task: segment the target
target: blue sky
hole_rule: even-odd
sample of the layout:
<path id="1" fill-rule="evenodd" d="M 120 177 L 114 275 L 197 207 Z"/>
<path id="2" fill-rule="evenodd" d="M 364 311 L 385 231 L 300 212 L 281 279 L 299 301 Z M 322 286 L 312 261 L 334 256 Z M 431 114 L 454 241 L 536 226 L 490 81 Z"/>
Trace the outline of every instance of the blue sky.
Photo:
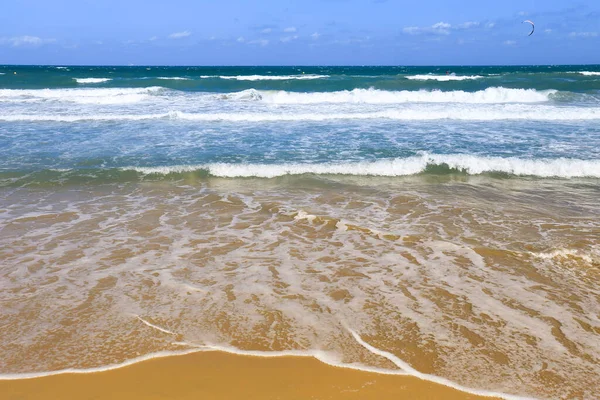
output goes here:
<path id="1" fill-rule="evenodd" d="M 5 0 L 0 15 L 0 64 L 227 65 L 441 65 L 468 64 L 583 64 L 600 63 L 600 0 L 586 0 L 577 2 L 549 0 L 461 0 L 453 1 L 431 0 L 414 1 L 384 0 L 244 0 L 196 1 L 186 0 Z M 530 26 L 521 22 L 531 18 L 536 24 L 536 32 L 528 38 Z"/>

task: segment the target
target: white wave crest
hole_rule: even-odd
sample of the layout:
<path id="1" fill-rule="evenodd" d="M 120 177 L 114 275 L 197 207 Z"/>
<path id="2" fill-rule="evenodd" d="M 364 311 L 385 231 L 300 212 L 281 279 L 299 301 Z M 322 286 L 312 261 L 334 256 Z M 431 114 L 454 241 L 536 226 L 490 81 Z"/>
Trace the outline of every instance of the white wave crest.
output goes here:
<path id="1" fill-rule="evenodd" d="M 235 177 L 248 177 L 271 178 L 287 175 L 316 174 L 323 175 L 384 176 L 388 177 L 413 175 L 423 172 L 431 165 L 446 165 L 453 169 L 460 170 L 473 175 L 492 172 L 498 172 L 522 176 L 532 176 L 548 178 L 575 178 L 579 177 L 600 178 L 600 160 L 558 159 L 524 159 L 513 157 L 508 158 L 455 154 L 442 155 L 424 154 L 420 156 L 382 160 L 371 162 L 357 162 L 314 164 L 231 164 L 221 163 L 156 167 L 123 167 L 122 170 L 133 170 L 145 174 L 164 174 L 206 170 L 213 176 L 234 178 Z"/>
<path id="2" fill-rule="evenodd" d="M 215 95 L 215 98 L 223 100 L 251 101 L 259 101 L 263 100 L 263 93 L 267 93 L 269 92 L 254 90 L 256 89 L 248 89 L 243 91 L 224 94 Z"/>
<path id="3" fill-rule="evenodd" d="M 579 74 L 587 76 L 600 76 L 600 72 L 592 71 L 580 71 Z"/>
<path id="4" fill-rule="evenodd" d="M 581 250 L 571 249 L 559 249 L 549 252 L 530 252 L 531 255 L 537 258 L 546 260 L 559 259 L 573 258 L 580 259 L 591 264 L 595 261 L 592 255 L 584 254 Z"/>
<path id="5" fill-rule="evenodd" d="M 0 120 L 12 122 L 21 121 L 53 121 L 60 122 L 95 121 L 131 121 L 155 119 L 173 119 L 189 121 L 218 122 L 245 122 L 312 121 L 355 120 L 369 120 L 373 119 L 407 121 L 455 120 L 468 121 L 526 120 L 539 121 L 567 121 L 600 120 L 600 108 L 565 108 L 536 106 L 536 107 L 500 105 L 495 107 L 474 107 L 470 108 L 448 107 L 439 107 L 435 109 L 431 107 L 410 108 L 397 110 L 390 110 L 374 112 L 316 113 L 274 113 L 268 112 L 246 113 L 237 112 L 225 113 L 189 113 L 178 111 L 153 114 L 93 114 L 89 115 L 81 114 L 73 115 L 51 114 L 46 115 L 36 114 L 16 114 L 0 115 Z M 92 104 L 115 104 L 141 101 L 149 95 L 137 95 L 96 98 L 75 98 L 68 101 Z"/>
<path id="6" fill-rule="evenodd" d="M 190 78 L 180 77 L 157 77 L 157 79 L 164 80 L 190 80 Z"/>
<path id="7" fill-rule="evenodd" d="M 84 84 L 91 84 L 107 82 L 113 79 L 107 78 L 73 78 L 77 83 Z"/>
<path id="8" fill-rule="evenodd" d="M 233 80 L 248 81 L 271 80 L 309 80 L 329 78 L 329 75 L 305 74 L 300 75 L 249 75 L 227 76 L 201 76 L 204 78 L 216 78 Z"/>
<path id="9" fill-rule="evenodd" d="M 71 102 L 83 104 L 126 104 L 139 102 L 148 98 L 152 95 L 158 94 L 164 88 L 158 87 L 149 87 L 145 88 L 94 88 L 58 89 L 43 89 L 39 90 L 21 89 L 0 89 L 0 101 L 7 102 L 13 101 L 18 102 L 26 101 L 29 102 L 53 100 L 51 101 Z"/>
<path id="10" fill-rule="evenodd" d="M 452 81 L 473 80 L 483 78 L 483 76 L 475 75 L 468 76 L 450 75 L 414 75 L 412 76 L 407 76 L 404 78 L 411 80 L 425 80 L 448 81 Z"/>
<path id="11" fill-rule="evenodd" d="M 548 101 L 558 91 L 554 90 L 537 91 L 533 89 L 512 89 L 500 87 L 492 87 L 484 90 L 474 92 L 456 91 L 423 90 L 415 91 L 389 91 L 373 89 L 355 89 L 350 91 L 320 92 L 305 93 L 301 92 L 275 91 L 260 91 L 252 89 L 220 96 L 227 99 L 261 101 L 273 104 L 303 104 L 336 103 L 388 104 L 418 102 L 441 103 L 467 103 L 480 104 L 503 103 L 532 103 Z"/>

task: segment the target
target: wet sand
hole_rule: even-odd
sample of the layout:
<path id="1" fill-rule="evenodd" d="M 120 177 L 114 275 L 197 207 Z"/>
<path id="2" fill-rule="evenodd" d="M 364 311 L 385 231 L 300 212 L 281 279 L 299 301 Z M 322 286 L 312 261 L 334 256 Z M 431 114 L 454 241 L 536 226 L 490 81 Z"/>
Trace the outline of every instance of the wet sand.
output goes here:
<path id="1" fill-rule="evenodd" d="M 152 398 L 152 393 L 171 394 L 175 398 L 270 398 L 344 398 L 358 392 L 358 398 L 451 398 L 449 389 L 408 377 L 365 374 L 326 366 L 359 364 L 371 369 L 401 370 L 440 377 L 462 387 L 539 398 L 596 399 L 600 386 L 599 309 L 600 224 L 597 186 L 581 183 L 473 178 L 431 182 L 431 178 L 382 179 L 330 178 L 327 183 L 305 177 L 280 181 L 210 179 L 188 185 L 166 181 L 94 186 L 87 185 L 0 191 L 0 372 L 4 377 L 48 371 L 101 369 L 153 354 L 208 349 L 247 355 L 318 355 L 318 359 L 260 359 L 226 355 L 203 354 L 144 362 L 118 371 L 0 383 L 0 398 L 37 398 L 114 398 L 119 391 L 129 398 Z"/>
<path id="2" fill-rule="evenodd" d="M 308 357 L 288 357 L 266 358 L 237 355 L 221 352 L 203 352 L 185 355 L 153 359 L 110 371 L 81 374 L 63 374 L 38 378 L 7 381 L 0 381 L 0 391 L 3 399 L 11 400 L 38 399 L 214 399 L 447 399 L 478 399 L 483 397 L 475 396 L 433 383 L 406 376 L 385 375 L 330 366 Z"/>

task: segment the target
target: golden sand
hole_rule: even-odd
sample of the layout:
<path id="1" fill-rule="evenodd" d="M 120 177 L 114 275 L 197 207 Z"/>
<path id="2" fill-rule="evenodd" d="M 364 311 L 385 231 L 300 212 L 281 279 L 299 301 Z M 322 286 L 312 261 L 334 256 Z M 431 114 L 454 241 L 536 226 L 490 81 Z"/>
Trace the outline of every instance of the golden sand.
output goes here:
<path id="1" fill-rule="evenodd" d="M 464 393 L 444 386 L 410 377 L 379 374 L 329 366 L 313 358 L 297 357 L 266 358 L 236 355 L 220 352 L 204 352 L 178 356 L 153 359 L 110 371 L 82 374 L 63 374 L 38 378 L 0 382 L 1 399 L 11 400 L 38 399 L 111 399 L 116 400 L 157 399 L 369 399 L 476 399 L 481 397 Z"/>

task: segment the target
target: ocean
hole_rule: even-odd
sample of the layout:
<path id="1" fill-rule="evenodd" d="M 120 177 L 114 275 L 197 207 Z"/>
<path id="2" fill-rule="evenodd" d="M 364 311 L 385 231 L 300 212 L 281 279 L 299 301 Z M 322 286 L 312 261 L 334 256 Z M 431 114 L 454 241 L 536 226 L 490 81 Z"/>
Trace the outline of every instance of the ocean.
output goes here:
<path id="1" fill-rule="evenodd" d="M 49 375 L 64 370 L 97 371 L 160 355 L 214 349 L 250 355 L 310 355 L 332 365 L 390 374 L 411 375 L 476 394 L 542 398 L 595 398 L 600 385 L 600 66 L 346 67 L 166 67 L 0 66 L 0 379 Z"/>

